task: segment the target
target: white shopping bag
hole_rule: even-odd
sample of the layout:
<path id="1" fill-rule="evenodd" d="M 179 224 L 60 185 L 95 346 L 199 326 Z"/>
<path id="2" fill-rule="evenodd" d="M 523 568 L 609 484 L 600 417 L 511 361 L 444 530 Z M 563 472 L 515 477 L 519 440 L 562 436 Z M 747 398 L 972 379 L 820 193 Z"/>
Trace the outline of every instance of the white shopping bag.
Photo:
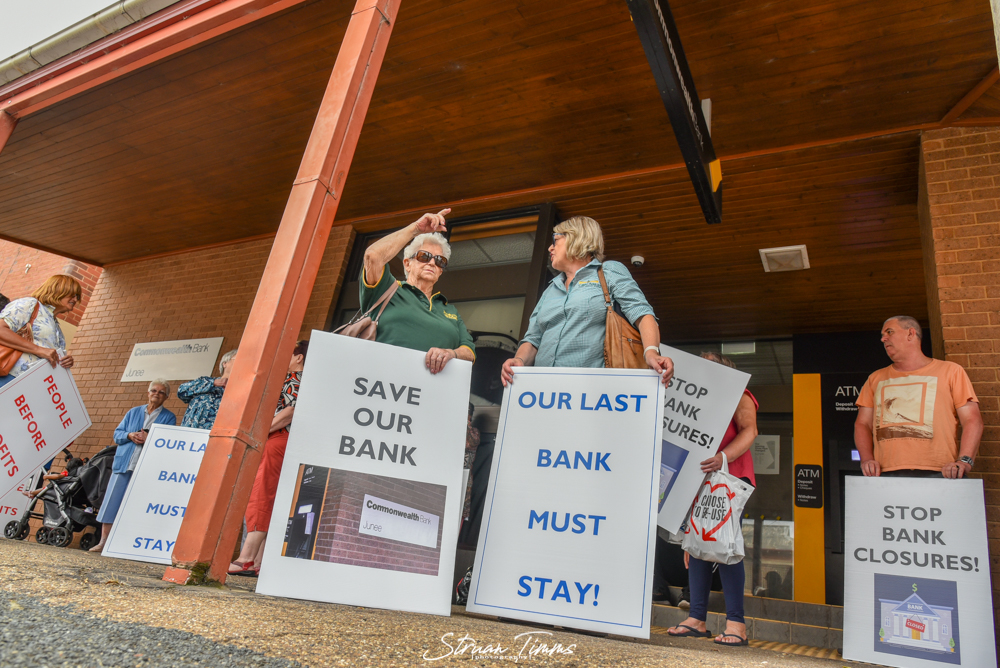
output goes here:
<path id="1" fill-rule="evenodd" d="M 740 520 L 747 500 L 754 490 L 753 486 L 729 474 L 727 458 L 724 453 L 722 469 L 711 474 L 702 485 L 691 510 L 682 544 L 683 550 L 692 556 L 705 561 L 730 565 L 741 561 L 745 554 Z"/>

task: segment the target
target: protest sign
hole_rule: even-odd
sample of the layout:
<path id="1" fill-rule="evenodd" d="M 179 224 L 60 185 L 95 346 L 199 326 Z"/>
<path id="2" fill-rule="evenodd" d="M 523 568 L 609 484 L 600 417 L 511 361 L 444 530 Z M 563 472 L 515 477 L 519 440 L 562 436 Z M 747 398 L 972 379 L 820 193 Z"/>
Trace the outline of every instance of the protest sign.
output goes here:
<path id="1" fill-rule="evenodd" d="M 13 488 L 0 498 L 0 525 L 6 526 L 9 522 L 18 522 L 31 501 L 23 492 L 35 489 L 39 477 L 47 473 L 42 469 L 38 469 L 27 475 Z"/>
<path id="2" fill-rule="evenodd" d="M 970 666 L 996 666 L 996 658 L 983 485 L 982 480 L 872 477 L 851 476 L 846 479 L 846 526 L 844 636 L 844 658 L 903 668 L 917 668 L 946 664 Z"/>
<path id="3" fill-rule="evenodd" d="M 154 424 L 148 434 L 102 555 L 126 559 L 171 565 L 171 555 L 189 500 L 208 440 L 209 430 Z"/>
<path id="4" fill-rule="evenodd" d="M 257 592 L 278 596 L 449 616 L 454 558 L 465 490 L 462 486 L 471 363 L 454 359 L 436 376 L 427 370 L 422 352 L 313 330 L 273 511 Z"/>
<path id="5" fill-rule="evenodd" d="M 674 375 L 664 393 L 663 438 L 660 471 L 658 525 L 667 531 L 677 533 L 705 477 L 699 463 L 717 454 L 720 443 L 733 417 L 750 375 L 677 349 L 660 344 L 661 355 L 672 358 L 675 366 Z"/>
<path id="6" fill-rule="evenodd" d="M 473 612 L 648 639 L 656 523 L 655 500 L 659 475 L 663 386 L 656 374 L 648 370 L 543 368 L 515 367 L 514 381 L 505 391 L 467 609 Z"/>
<path id="7" fill-rule="evenodd" d="M 26 476 L 50 460 L 92 425 L 70 371 L 60 366 L 52 367 L 47 361 L 41 361 L 0 389 L 0 498 L 17 487 Z"/>

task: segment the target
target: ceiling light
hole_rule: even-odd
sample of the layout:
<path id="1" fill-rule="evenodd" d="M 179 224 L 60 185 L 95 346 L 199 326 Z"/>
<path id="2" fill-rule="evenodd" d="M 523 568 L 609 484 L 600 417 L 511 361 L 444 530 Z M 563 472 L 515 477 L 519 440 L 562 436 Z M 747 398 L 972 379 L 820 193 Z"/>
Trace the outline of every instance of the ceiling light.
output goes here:
<path id="1" fill-rule="evenodd" d="M 748 342 L 722 342 L 722 354 L 728 355 L 755 354 L 755 342 L 752 341 Z"/>
<path id="2" fill-rule="evenodd" d="M 810 268 L 807 250 L 805 245 L 788 246 L 764 249 L 758 249 L 765 272 L 797 271 Z"/>

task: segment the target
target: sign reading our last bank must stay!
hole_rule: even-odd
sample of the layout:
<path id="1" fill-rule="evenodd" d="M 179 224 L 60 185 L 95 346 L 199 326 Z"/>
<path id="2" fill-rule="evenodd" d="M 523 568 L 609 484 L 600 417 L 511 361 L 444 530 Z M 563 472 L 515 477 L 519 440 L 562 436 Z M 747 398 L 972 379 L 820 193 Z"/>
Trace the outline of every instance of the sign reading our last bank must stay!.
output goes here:
<path id="1" fill-rule="evenodd" d="M 542 368 L 515 367 L 514 381 L 505 391 L 467 609 L 472 612 L 648 639 L 651 596 L 664 389 L 659 376 L 650 370 Z"/>
<path id="2" fill-rule="evenodd" d="M 902 668 L 929 668 L 933 666 L 997 666 L 985 505 L 982 480 L 849 476 L 846 482 L 846 521 L 844 636 L 843 658 Z"/>
<path id="3" fill-rule="evenodd" d="M 148 434 L 102 555 L 112 557 L 170 565 L 172 550 L 181 526 L 208 441 L 209 430 L 154 424 Z"/>
<path id="4" fill-rule="evenodd" d="M 53 367 L 46 361 L 41 361 L 0 389 L 0 498 L 17 487 L 23 479 L 55 456 L 91 426 L 89 415 L 83 403 L 70 371 L 59 366 Z"/>
<path id="5" fill-rule="evenodd" d="M 370 607 L 447 615 L 451 612 L 452 581 L 461 507 L 464 501 L 463 473 L 471 363 L 454 358 L 438 375 L 428 372 L 423 352 L 313 330 L 274 505 L 257 592 L 270 595 Z"/>

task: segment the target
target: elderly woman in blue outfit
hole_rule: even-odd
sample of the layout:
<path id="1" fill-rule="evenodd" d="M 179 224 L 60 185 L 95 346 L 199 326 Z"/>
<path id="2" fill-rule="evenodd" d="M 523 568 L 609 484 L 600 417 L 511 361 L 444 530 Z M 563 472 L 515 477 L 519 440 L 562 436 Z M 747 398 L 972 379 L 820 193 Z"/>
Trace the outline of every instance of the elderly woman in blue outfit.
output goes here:
<path id="1" fill-rule="evenodd" d="M 128 411 L 114 432 L 114 442 L 118 445 L 112 467 L 112 472 L 102 505 L 97 517 L 98 521 L 102 523 L 102 533 L 99 543 L 90 550 L 96 552 L 102 551 L 121 504 L 148 432 L 153 424 L 176 425 L 176 415 L 162 406 L 170 393 L 170 385 L 166 380 L 156 379 L 149 384 L 147 393 L 148 397 L 147 404 L 134 407 Z"/>
<path id="2" fill-rule="evenodd" d="M 238 350 L 231 350 L 223 355 L 219 364 L 220 377 L 216 378 L 204 376 L 182 384 L 177 388 L 177 398 L 189 406 L 187 407 L 180 426 L 201 429 L 211 429 L 214 423 L 219 406 L 232 369 L 232 362 Z"/>
<path id="3" fill-rule="evenodd" d="M 602 266 L 612 299 L 620 306 L 624 317 L 640 331 L 647 366 L 660 374 L 665 385 L 673 375 L 673 361 L 659 354 L 660 332 L 653 310 L 627 269 L 621 263 L 612 261 L 604 262 L 604 242 L 600 225 L 590 217 L 576 216 L 556 225 L 549 250 L 552 267 L 561 273 L 553 279 L 539 300 L 530 318 L 528 328 L 515 356 L 504 363 L 501 376 L 505 386 L 513 381 L 513 367 L 520 366 L 599 368 L 604 366 L 604 350 L 606 306 L 597 271 Z"/>

